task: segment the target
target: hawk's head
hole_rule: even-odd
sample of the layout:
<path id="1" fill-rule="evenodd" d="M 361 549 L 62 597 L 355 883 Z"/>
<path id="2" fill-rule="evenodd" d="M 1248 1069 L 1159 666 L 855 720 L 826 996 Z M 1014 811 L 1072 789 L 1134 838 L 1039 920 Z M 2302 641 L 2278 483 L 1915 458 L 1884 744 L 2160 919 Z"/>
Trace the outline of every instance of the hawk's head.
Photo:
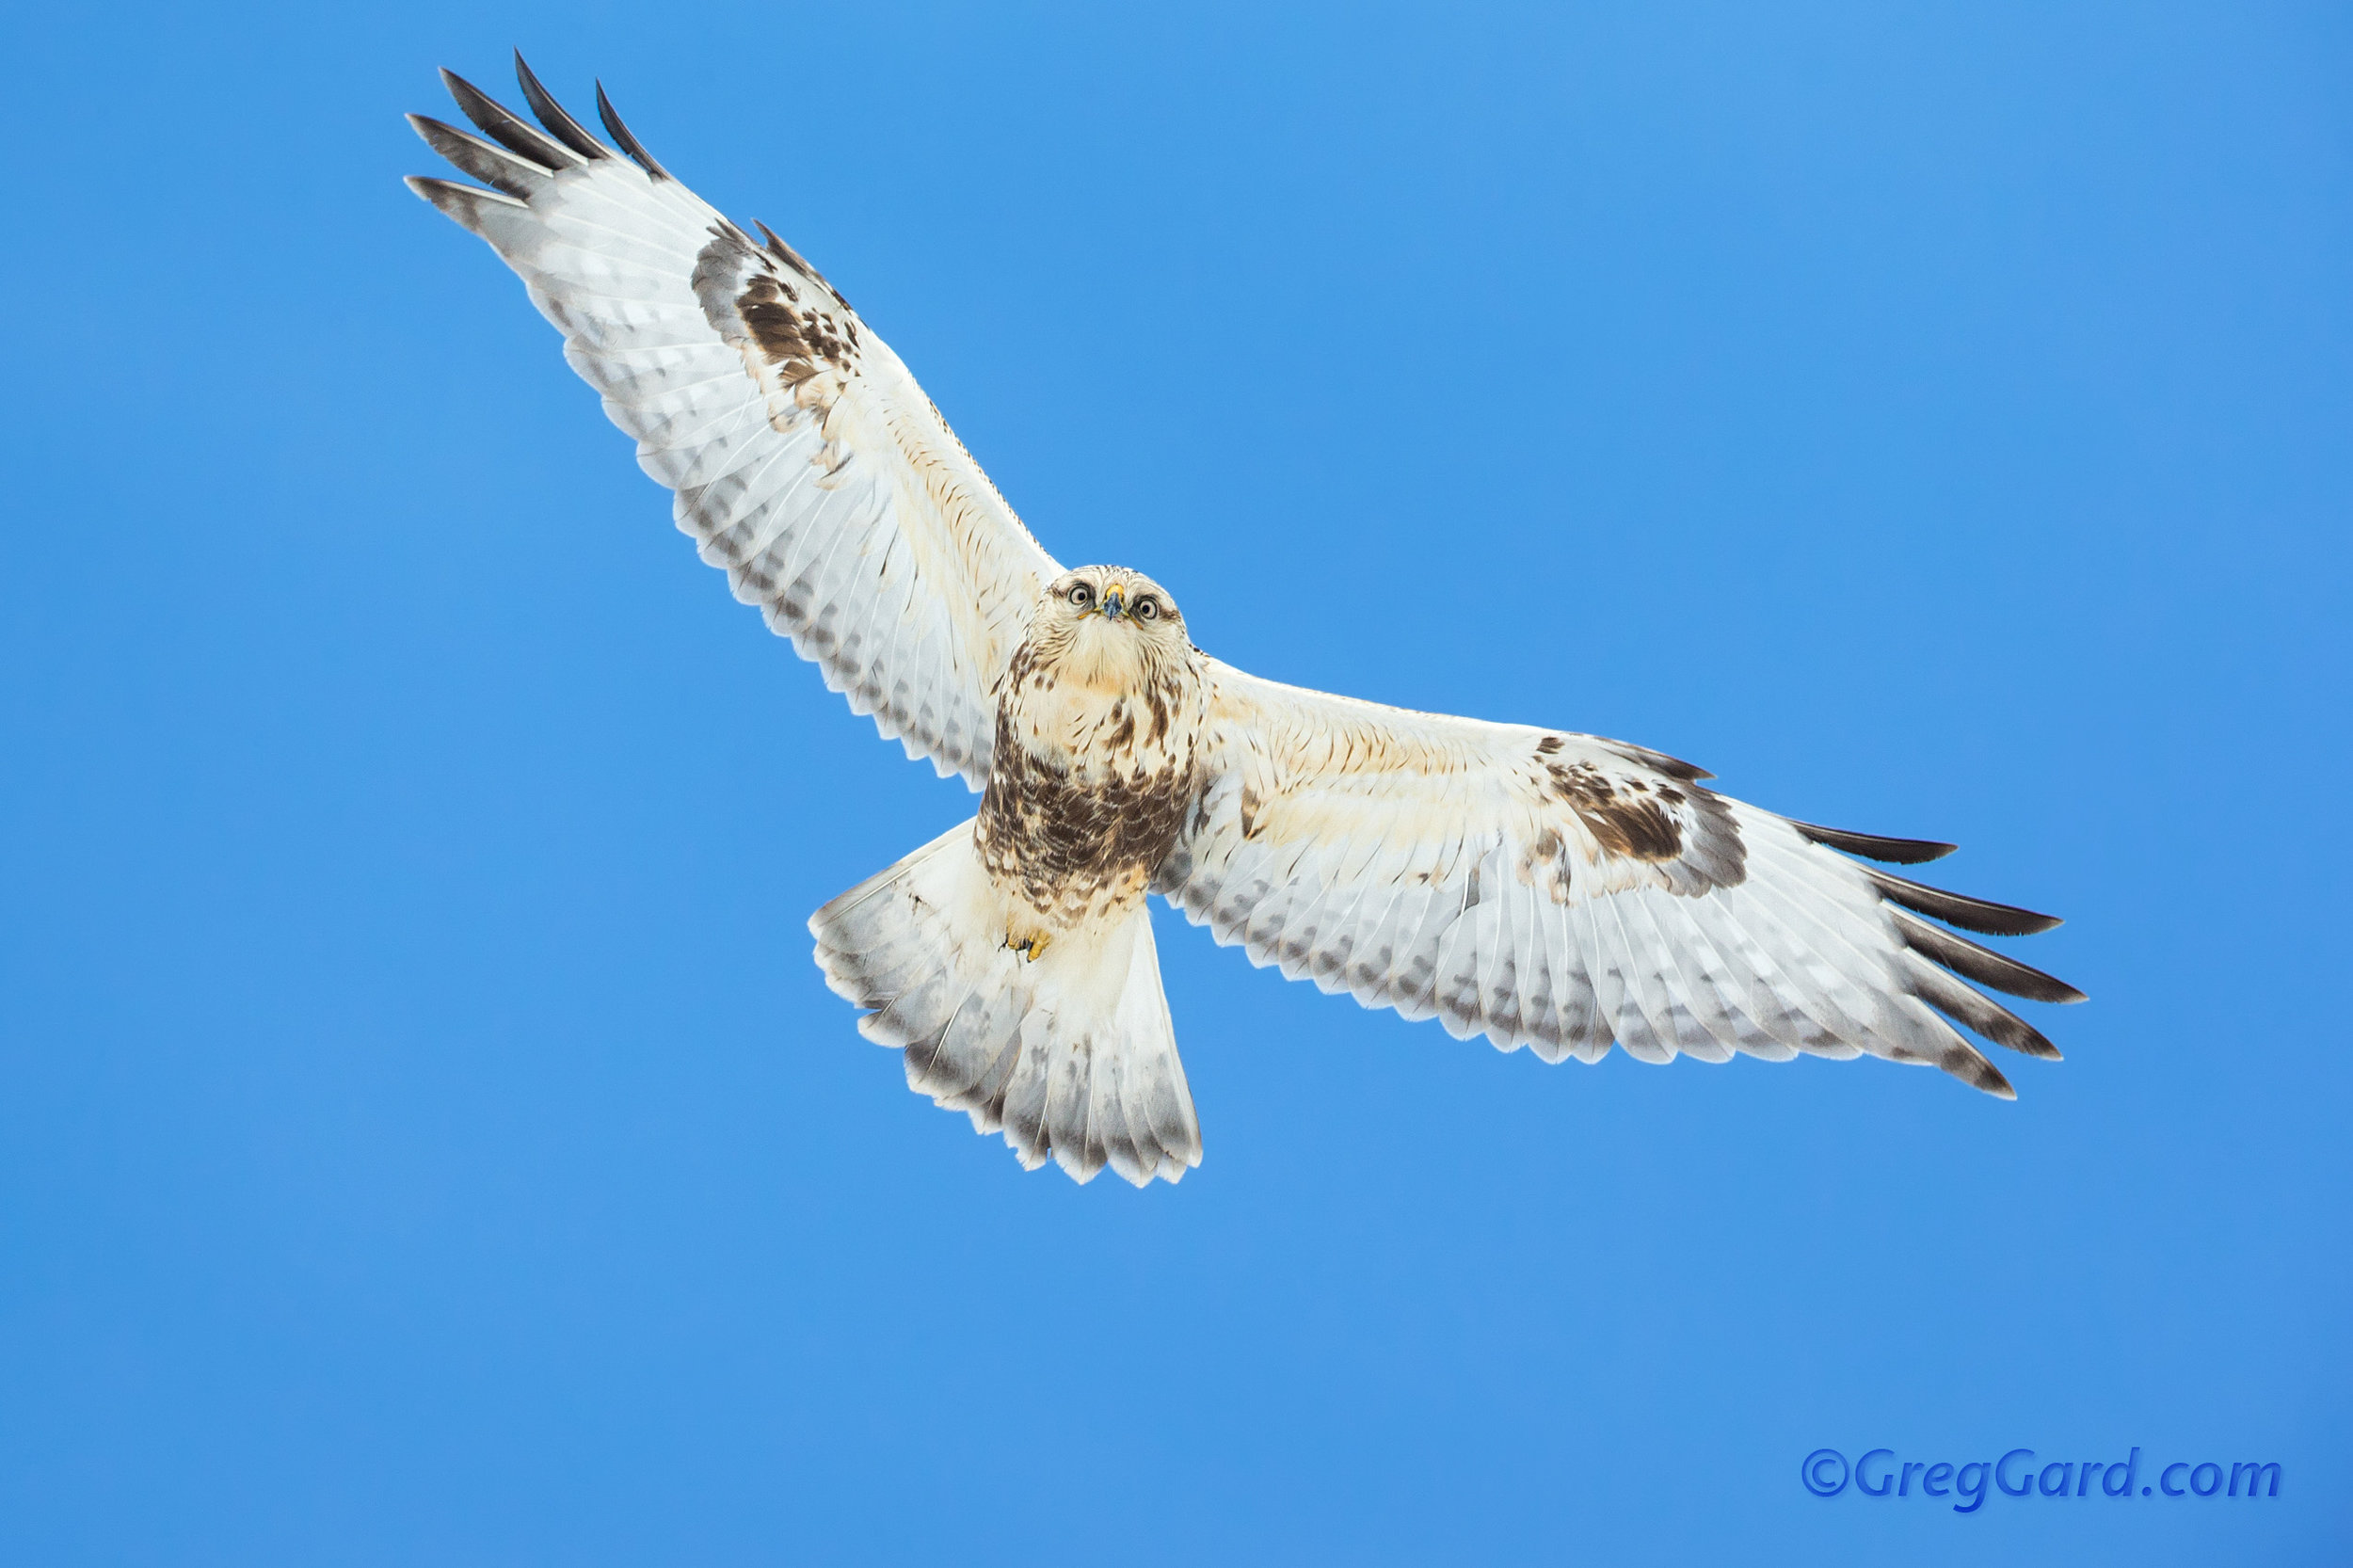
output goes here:
<path id="1" fill-rule="evenodd" d="M 1031 628 L 1030 642 L 1048 662 L 1081 680 L 1132 687 L 1183 658 L 1191 648 L 1183 618 L 1168 590 L 1140 572 L 1118 566 L 1089 566 L 1067 571 L 1047 586 Z"/>

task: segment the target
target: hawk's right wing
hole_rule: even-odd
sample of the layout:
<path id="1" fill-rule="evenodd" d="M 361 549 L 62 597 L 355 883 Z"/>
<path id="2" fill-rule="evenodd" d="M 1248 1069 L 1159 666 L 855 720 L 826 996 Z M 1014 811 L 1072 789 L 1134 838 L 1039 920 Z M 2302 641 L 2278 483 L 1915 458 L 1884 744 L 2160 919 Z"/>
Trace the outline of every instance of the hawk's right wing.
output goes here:
<path id="1" fill-rule="evenodd" d="M 409 188 L 490 244 L 524 281 L 533 302 L 565 334 L 567 360 L 600 393 L 611 420 L 637 440 L 640 466 L 675 493 L 674 518 L 747 601 L 906 752 L 981 787 L 994 737 L 995 686 L 1023 635 L 1042 587 L 1061 570 L 1015 516 L 897 358 L 815 270 L 773 233 L 757 242 L 675 180 L 648 155 L 598 94 L 604 124 L 629 159 L 591 136 L 547 94 L 517 56 L 519 79 L 544 134 L 446 71 L 443 82 L 487 140 L 420 115 L 409 121 L 435 150 L 488 188 L 412 177 Z"/>

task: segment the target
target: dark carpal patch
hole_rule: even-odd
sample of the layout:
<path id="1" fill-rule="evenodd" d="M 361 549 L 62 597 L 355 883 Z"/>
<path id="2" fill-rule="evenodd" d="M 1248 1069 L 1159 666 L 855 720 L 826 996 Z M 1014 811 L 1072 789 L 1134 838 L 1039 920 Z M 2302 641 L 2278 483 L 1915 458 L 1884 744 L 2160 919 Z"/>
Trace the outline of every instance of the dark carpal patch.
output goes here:
<path id="1" fill-rule="evenodd" d="M 1642 780 L 1613 777 L 1589 763 L 1547 763 L 1545 770 L 1557 797 L 1572 808 L 1603 847 L 1613 854 L 1645 861 L 1660 861 L 1674 858 L 1682 850 L 1682 833 L 1668 806 Z"/>
<path id="2" fill-rule="evenodd" d="M 698 255 L 691 281 L 708 320 L 730 344 L 750 344 L 777 372 L 787 386 L 795 386 L 827 370 L 855 370 L 858 327 L 841 301 L 772 234 L 770 248 L 762 249 L 731 225 L 712 225 L 713 239 Z M 787 275 L 787 269 L 800 273 L 807 291 Z"/>
<path id="3" fill-rule="evenodd" d="M 846 311 L 851 309 L 845 297 L 810 264 L 792 247 L 763 223 L 754 220 L 763 238 L 766 250 L 803 276 L 820 285 Z"/>
<path id="4" fill-rule="evenodd" d="M 1554 797 L 1568 808 L 1605 853 L 1662 868 L 1671 890 L 1689 896 L 1745 881 L 1746 846 L 1728 804 L 1695 781 L 1711 776 L 1691 765 L 1641 748 L 1623 747 L 1621 756 L 1663 778 L 1616 771 L 1586 760 L 1562 761 L 1562 738 L 1546 735 L 1537 744 L 1536 757 Z M 1530 850 L 1522 873 L 1534 880 L 1537 868 L 1551 860 L 1541 839 Z M 1564 897 L 1568 882 L 1567 858 L 1559 859 L 1558 885 Z"/>

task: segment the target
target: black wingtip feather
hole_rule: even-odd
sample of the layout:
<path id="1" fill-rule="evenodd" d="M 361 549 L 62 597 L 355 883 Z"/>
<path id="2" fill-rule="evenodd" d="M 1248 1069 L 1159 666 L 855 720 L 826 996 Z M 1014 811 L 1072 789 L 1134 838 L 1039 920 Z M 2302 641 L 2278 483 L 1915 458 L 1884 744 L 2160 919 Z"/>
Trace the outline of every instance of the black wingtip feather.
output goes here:
<path id="1" fill-rule="evenodd" d="M 527 204 L 503 193 L 435 177 L 407 176 L 403 182 L 409 190 L 467 229 L 480 232 L 481 208 L 487 205 L 502 205 L 513 208 L 524 208 Z"/>
<path id="2" fill-rule="evenodd" d="M 1883 897 L 1896 904 L 1973 932 L 2004 936 L 2025 936 L 2046 932 L 2063 923 L 2059 918 L 1934 888 L 1868 868 L 1863 872 Z"/>
<path id="3" fill-rule="evenodd" d="M 520 156 L 537 164 L 550 173 L 578 165 L 581 160 L 566 148 L 538 131 L 455 72 L 444 68 L 440 72 L 444 85 L 462 112 L 483 134 Z"/>
<path id="4" fill-rule="evenodd" d="M 1965 978 L 1993 989 L 2037 1000 L 2057 1003 L 2073 1003 L 2087 1000 L 2084 992 L 2065 982 L 1898 911 L 1895 920 L 1904 942 L 1914 952 Z"/>
<path id="5" fill-rule="evenodd" d="M 497 190 L 527 201 L 536 190 L 545 188 L 549 172 L 538 164 L 504 150 L 426 115 L 411 114 L 406 118 L 424 141 L 459 169 Z"/>
<path id="6" fill-rule="evenodd" d="M 609 158 L 613 152 L 589 133 L 545 89 L 518 49 L 515 53 L 515 65 L 519 86 L 529 106 L 547 131 L 582 157 L 592 160 Z"/>
<path id="7" fill-rule="evenodd" d="M 1892 1053 L 1892 1060 L 1934 1066 L 1970 1086 L 2001 1099 L 2015 1100 L 2015 1092 L 2005 1076 L 1978 1050 L 1954 1034 L 1947 1048 L 1932 1052 L 1898 1049 Z"/>
<path id="8" fill-rule="evenodd" d="M 1953 853 L 1958 846 L 1948 842 L 1891 838 L 1836 829 L 1792 820 L 1790 824 L 1810 841 L 1876 861 L 1899 864 L 1918 864 L 1933 861 Z"/>
<path id="9" fill-rule="evenodd" d="M 2014 1089 L 2004 1074 L 1979 1053 L 1972 1051 L 1973 1062 L 1964 1064 L 1964 1070 L 1955 1074 L 1972 1086 L 1998 1099 L 2014 1102 L 2017 1096 Z"/>
<path id="10" fill-rule="evenodd" d="M 673 178 L 665 168 L 647 152 L 643 146 L 619 119 L 599 80 L 596 86 L 597 103 L 600 120 L 620 149 L 656 180 L 669 180 Z"/>
<path id="11" fill-rule="evenodd" d="M 1970 987 L 1932 963 L 1913 963 L 1914 994 L 1951 1019 L 1996 1044 L 2041 1060 L 2061 1061 L 2061 1053 L 2044 1035 L 1999 1003 Z"/>

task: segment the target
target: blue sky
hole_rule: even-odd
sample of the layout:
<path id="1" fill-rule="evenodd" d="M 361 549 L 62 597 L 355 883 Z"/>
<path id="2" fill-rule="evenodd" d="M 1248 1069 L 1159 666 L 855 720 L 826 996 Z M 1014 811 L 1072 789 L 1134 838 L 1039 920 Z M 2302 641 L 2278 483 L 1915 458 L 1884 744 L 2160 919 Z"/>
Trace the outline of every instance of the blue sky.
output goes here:
<path id="1" fill-rule="evenodd" d="M 18 8 L 8 19 L 13 331 L 0 569 L 0 1559 L 46 1563 L 2313 1562 L 2353 1553 L 2347 872 L 2347 504 L 2353 504 L 2353 24 L 2320 6 L 928 8 L 800 5 Z M 1266 676 L 1408 705 L 1616 734 L 1708 765 L 1730 792 L 1816 822 L 1960 840 L 1945 884 L 2071 917 L 2021 952 L 2086 987 L 2089 1006 L 2035 1012 L 2069 1060 L 2009 1061 L 2016 1105 L 1878 1063 L 1548 1068 L 1280 982 L 1161 910 L 1160 951 L 1209 1157 L 1176 1190 L 1033 1175 L 905 1089 L 808 960 L 808 911 L 971 808 L 848 712 L 695 558 L 509 274 L 396 183 L 434 166 L 398 115 L 442 113 L 438 64 L 504 90 L 513 44 L 578 108 L 599 73 L 654 152 L 720 208 L 791 237 L 899 350 L 1051 552 L 1141 565 L 1173 587 L 1205 648 Z M 2279 1460 L 2278 1500 L 1813 1498 L 1798 1468 L 1819 1447 L 1916 1460 Z"/>

